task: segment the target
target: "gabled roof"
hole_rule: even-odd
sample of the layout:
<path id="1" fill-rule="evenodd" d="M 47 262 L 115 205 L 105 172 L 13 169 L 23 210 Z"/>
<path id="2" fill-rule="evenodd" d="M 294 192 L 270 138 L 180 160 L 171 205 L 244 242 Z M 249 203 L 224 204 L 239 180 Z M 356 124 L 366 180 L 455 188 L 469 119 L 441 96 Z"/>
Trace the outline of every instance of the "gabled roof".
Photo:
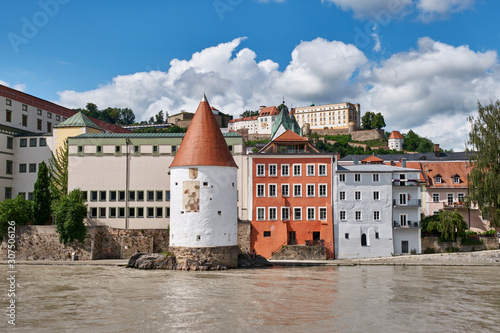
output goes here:
<path id="1" fill-rule="evenodd" d="M 84 114 L 81 111 L 76 114 L 72 116 L 64 121 L 54 126 L 54 127 L 58 128 L 71 127 L 88 127 L 97 129 L 103 131 L 103 129 L 97 125 Z"/>
<path id="2" fill-rule="evenodd" d="M 239 118 L 230 120 L 229 122 L 232 123 L 243 121 L 246 121 L 257 120 L 258 116 L 250 116 L 252 117 Z"/>
<path id="3" fill-rule="evenodd" d="M 170 167 L 187 166 L 218 166 L 237 167 L 237 166 L 227 145 L 208 102 L 205 95 L 201 101 L 181 144 L 177 153 Z"/>
<path id="4" fill-rule="evenodd" d="M 294 132 L 290 130 L 286 130 L 286 131 L 275 139 L 274 138 L 273 142 L 302 142 L 306 141 L 307 142 L 308 140 L 302 137 Z"/>
<path id="5" fill-rule="evenodd" d="M 404 138 L 399 131 L 392 131 L 389 137 L 389 139 L 404 139 Z"/>
<path id="6" fill-rule="evenodd" d="M 459 161 L 457 162 L 446 162 L 422 163 L 422 169 L 426 179 L 427 187 L 436 188 L 467 188 L 467 176 L 469 172 L 469 167 L 470 163 L 465 161 Z M 459 183 L 454 183 L 453 177 L 459 176 Z M 435 177 L 441 177 L 441 183 L 435 183 Z"/>
<path id="7" fill-rule="evenodd" d="M 260 112 L 259 113 L 259 117 L 262 116 L 278 116 L 280 112 L 279 111 L 275 106 L 271 106 L 273 107 L 266 107 L 262 108 Z"/>
<path id="8" fill-rule="evenodd" d="M 280 127 L 281 125 L 286 130 L 290 130 L 300 135 L 302 135 L 302 130 L 299 125 L 294 116 L 293 115 L 289 115 L 287 106 L 284 106 L 276 119 L 271 132 L 271 136 L 272 140 L 274 138 L 276 133 Z"/>
<path id="9" fill-rule="evenodd" d="M 362 160 L 361 163 L 375 163 L 373 164 L 379 163 L 383 163 L 383 160 L 373 155 L 370 156 Z"/>

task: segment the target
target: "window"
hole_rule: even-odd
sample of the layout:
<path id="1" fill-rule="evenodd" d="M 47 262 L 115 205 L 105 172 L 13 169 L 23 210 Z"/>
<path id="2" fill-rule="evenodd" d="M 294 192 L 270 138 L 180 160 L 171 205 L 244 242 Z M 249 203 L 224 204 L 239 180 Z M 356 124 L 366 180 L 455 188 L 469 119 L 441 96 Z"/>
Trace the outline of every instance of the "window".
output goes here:
<path id="1" fill-rule="evenodd" d="M 376 239 L 380 239 L 379 232 L 375 232 L 375 237 Z"/>
<path id="2" fill-rule="evenodd" d="M 139 146 L 135 145 L 134 148 L 134 153 L 137 153 L 135 154 L 139 153 Z"/>
<path id="3" fill-rule="evenodd" d="M 78 146 L 78 153 L 83 153 L 83 146 Z"/>
<path id="4" fill-rule="evenodd" d="M 27 169 L 27 165 L 25 164 L 19 164 L 19 172 L 22 173 L 26 173 Z"/>
<path id="5" fill-rule="evenodd" d="M 355 217 L 356 221 L 360 221 L 362 218 L 361 211 L 355 211 Z"/>
<path id="6" fill-rule="evenodd" d="M 288 207 L 282 207 L 281 210 L 281 220 L 283 220 L 285 221 L 290 219 L 290 208 Z"/>
<path id="7" fill-rule="evenodd" d="M 435 179 L 435 183 L 439 184 L 442 183 L 442 178 L 440 176 L 436 176 Z"/>
<path id="8" fill-rule="evenodd" d="M 289 176 L 289 165 L 287 164 L 282 164 L 281 167 L 281 176 Z"/>
<path id="9" fill-rule="evenodd" d="M 42 110 L 38 108 L 37 111 L 37 115 L 42 115 Z"/>
<path id="10" fill-rule="evenodd" d="M 403 214 L 401 215 L 400 216 L 400 222 L 401 226 L 405 227 L 406 225 L 407 227 L 407 215 Z"/>
<path id="11" fill-rule="evenodd" d="M 26 104 L 22 104 L 22 109 L 23 111 L 27 111 L 28 107 Z"/>
<path id="12" fill-rule="evenodd" d="M 319 207 L 319 220 L 322 220 L 323 221 L 327 219 L 327 209 L 325 207 L 321 207 L 320 209 Z"/>
<path id="13" fill-rule="evenodd" d="M 339 181 L 341 182 L 345 182 L 345 174 L 339 174 Z"/>
<path id="14" fill-rule="evenodd" d="M 99 196 L 99 201 L 106 201 L 106 191 L 100 191 Z"/>
<path id="15" fill-rule="evenodd" d="M 318 172 L 319 176 L 327 176 L 327 168 L 326 164 L 321 164 L 319 165 L 318 166 Z"/>
<path id="16" fill-rule="evenodd" d="M 135 217 L 135 208 L 133 207 L 129 207 L 128 217 Z"/>
<path id="17" fill-rule="evenodd" d="M 447 198 L 448 204 L 452 204 L 454 200 L 454 195 L 453 193 L 449 193 L 448 195 L 447 193 Z"/>
<path id="18" fill-rule="evenodd" d="M 269 220 L 273 221 L 276 220 L 277 220 L 277 208 L 273 207 L 270 207 L 269 210 Z"/>
<path id="19" fill-rule="evenodd" d="M 406 179 L 406 175 L 404 174 L 400 174 L 400 180 L 405 180 Z"/>
<path id="20" fill-rule="evenodd" d="M 96 153 L 98 154 L 102 153 L 102 146 L 98 145 L 97 147 L 96 145 Z"/>
<path id="21" fill-rule="evenodd" d="M 47 113 L 47 118 L 50 118 L 48 119 L 52 118 L 52 113 L 48 112 Z"/>
<path id="22" fill-rule="evenodd" d="M 269 184 L 268 191 L 269 189 L 268 196 L 271 197 L 277 197 L 277 185 L 275 184 Z"/>
<path id="23" fill-rule="evenodd" d="M 270 164 L 269 167 L 269 176 L 277 176 L 277 165 L 275 164 Z"/>
<path id="24" fill-rule="evenodd" d="M 327 195 L 327 184 L 319 184 L 319 197 L 326 197 Z"/>
<path id="25" fill-rule="evenodd" d="M 46 145 L 46 138 L 40 138 L 39 141 L 39 146 L 41 147 L 45 147 Z"/>
<path id="26" fill-rule="evenodd" d="M 373 182 L 379 182 L 379 174 L 374 174 L 372 175 L 373 179 Z"/>
<path id="27" fill-rule="evenodd" d="M 27 199 L 25 198 L 26 196 L 25 192 L 19 192 L 18 195 L 19 196 L 23 198 L 23 199 Z"/>
<path id="28" fill-rule="evenodd" d="M 121 151 L 121 146 L 120 145 L 116 145 L 115 148 L 115 153 L 120 153 Z"/>
<path id="29" fill-rule="evenodd" d="M 380 219 L 380 211 L 374 211 L 373 214 L 373 219 L 377 221 L 381 220 Z"/>
<path id="30" fill-rule="evenodd" d="M 119 207 L 118 210 L 118 217 L 120 218 L 124 218 L 125 216 L 125 208 L 123 207 Z"/>
<path id="31" fill-rule="evenodd" d="M 47 132 L 50 132 L 48 133 L 52 132 L 52 123 L 51 122 L 47 122 Z"/>
<path id="32" fill-rule="evenodd" d="M 367 238 L 366 234 L 363 233 L 361 236 L 361 246 L 367 246 Z"/>
<path id="33" fill-rule="evenodd" d="M 81 194 L 83 200 L 86 201 L 87 201 L 88 192 L 86 191 L 82 191 Z"/>
<path id="34" fill-rule="evenodd" d="M 379 191 L 374 191 L 373 194 L 373 200 L 380 200 L 380 195 Z"/>
<path id="35" fill-rule="evenodd" d="M 263 184 L 257 184 L 257 197 L 265 197 L 265 185 Z"/>
<path id="36" fill-rule="evenodd" d="M 309 207 L 308 209 L 307 207 L 307 220 L 315 220 L 315 208 L 313 208 Z"/>
<path id="37" fill-rule="evenodd" d="M 96 191 L 92 191 L 90 192 L 91 194 L 91 201 L 97 201 L 98 196 L 98 192 Z"/>
<path id="38" fill-rule="evenodd" d="M 260 207 L 258 208 L 257 209 L 257 220 L 260 221 L 261 221 L 265 220 L 265 208 Z"/>
<path id="39" fill-rule="evenodd" d="M 307 167 L 307 176 L 314 176 L 315 174 L 315 165 L 311 164 L 308 164 Z"/>
<path id="40" fill-rule="evenodd" d="M 149 218 L 153 218 L 154 216 L 154 208 L 148 207 L 147 210 L 147 217 Z"/>
<path id="41" fill-rule="evenodd" d="M 339 216 L 340 220 L 346 220 L 346 211 L 340 211 L 339 214 L 340 212 Z"/>
<path id="42" fill-rule="evenodd" d="M 163 201 L 163 191 L 156 191 L 156 201 Z"/>
<path id="43" fill-rule="evenodd" d="M 137 191 L 137 201 L 144 201 L 144 191 Z"/>
<path id="44" fill-rule="evenodd" d="M 21 140 L 20 138 L 20 147 L 27 147 L 27 140 L 26 138 L 22 138 Z"/>
<path id="45" fill-rule="evenodd" d="M 135 191 L 129 191 L 129 201 L 135 201 L 135 195 L 136 195 Z"/>
<path id="46" fill-rule="evenodd" d="M 105 207 L 101 207 L 100 209 L 99 207 L 99 217 L 101 218 L 105 218 L 106 216 L 106 209 Z"/>
<path id="47" fill-rule="evenodd" d="M 165 207 L 165 217 L 170 217 L 170 207 Z"/>
<path id="48" fill-rule="evenodd" d="M 119 191 L 118 193 L 118 197 L 119 201 L 125 201 L 125 191 Z"/>
<path id="49" fill-rule="evenodd" d="M 307 197 L 314 197 L 315 195 L 315 185 L 313 184 L 308 184 L 306 185 L 307 187 Z"/>
<path id="50" fill-rule="evenodd" d="M 456 184 L 460 183 L 460 177 L 458 176 L 454 176 L 453 178 L 453 182 Z"/>
<path id="51" fill-rule="evenodd" d="M 263 233 L 263 237 L 271 237 L 271 231 L 264 231 Z"/>
<path id="52" fill-rule="evenodd" d="M 7 137 L 7 149 L 13 149 L 13 137 Z"/>
<path id="53" fill-rule="evenodd" d="M 117 196 L 117 192 L 115 191 L 109 191 L 109 201 L 116 201 Z"/>
<path id="54" fill-rule="evenodd" d="M 56 121 L 60 121 L 61 117 L 58 115 L 56 115 Z"/>
<path id="55" fill-rule="evenodd" d="M 294 213 L 294 220 L 302 220 L 302 208 L 300 207 L 296 207 L 293 209 Z"/>
<path id="56" fill-rule="evenodd" d="M 97 209 L 96 207 L 92 207 L 90 210 L 90 216 L 88 217 L 92 218 L 96 218 L 97 216 Z"/>
<path id="57" fill-rule="evenodd" d="M 11 122 L 12 120 L 12 111 L 10 110 L 6 110 L 6 122 Z"/>
<path id="58" fill-rule="evenodd" d="M 36 163 L 30 163 L 29 166 L 29 172 L 32 173 L 36 173 L 37 165 Z"/>
<path id="59" fill-rule="evenodd" d="M 11 199 L 12 197 L 12 188 L 10 187 L 6 187 L 5 190 L 5 199 Z"/>
<path id="60" fill-rule="evenodd" d="M 294 164 L 293 167 L 293 175 L 296 176 L 301 176 L 301 165 L 299 164 Z"/>
<path id="61" fill-rule="evenodd" d="M 6 99 L 6 105 L 11 106 L 12 105 L 12 101 L 10 99 Z"/>
<path id="62" fill-rule="evenodd" d="M 360 182 L 361 180 L 361 174 L 355 174 L 354 177 L 354 181 L 356 182 Z"/>
<path id="63" fill-rule="evenodd" d="M 109 217 L 112 218 L 116 218 L 116 208 L 112 207 L 110 208 L 109 209 Z"/>
<path id="64" fill-rule="evenodd" d="M 174 154 L 177 150 L 177 146 L 176 145 L 172 145 L 171 148 L 171 150 Z"/>
<path id="65" fill-rule="evenodd" d="M 37 119 L 37 130 L 42 131 L 42 119 Z"/>
<path id="66" fill-rule="evenodd" d="M 295 184 L 293 185 L 294 189 L 294 193 L 293 196 L 296 197 L 301 197 L 302 195 L 301 191 L 302 187 L 302 185 L 300 184 Z"/>
<path id="67" fill-rule="evenodd" d="M 163 208 L 161 207 L 156 207 L 156 217 L 159 218 L 163 217 Z"/>
<path id="68" fill-rule="evenodd" d="M 289 197 L 289 184 L 283 184 L 281 185 L 282 197 Z"/>
<path id="69" fill-rule="evenodd" d="M 170 191 L 166 191 L 166 201 L 170 201 Z"/>
<path id="70" fill-rule="evenodd" d="M 339 200 L 345 200 L 346 198 L 346 192 L 344 191 L 340 191 L 339 194 Z"/>
<path id="71" fill-rule="evenodd" d="M 147 200 L 150 201 L 154 201 L 154 191 L 147 191 Z"/>
<path id="72" fill-rule="evenodd" d="M 345 233 L 345 239 L 349 239 L 349 233 Z"/>
<path id="73" fill-rule="evenodd" d="M 355 200 L 361 200 L 361 191 L 355 191 Z"/>
<path id="74" fill-rule="evenodd" d="M 432 196 L 433 202 L 439 202 L 440 200 L 440 194 L 438 193 L 433 193 Z"/>
<path id="75" fill-rule="evenodd" d="M 462 203 L 466 200 L 464 200 L 465 196 L 464 193 L 459 193 L 458 196 L 457 200 Z"/>
<path id="76" fill-rule="evenodd" d="M 257 176 L 265 176 L 265 165 L 263 164 L 257 164 Z"/>

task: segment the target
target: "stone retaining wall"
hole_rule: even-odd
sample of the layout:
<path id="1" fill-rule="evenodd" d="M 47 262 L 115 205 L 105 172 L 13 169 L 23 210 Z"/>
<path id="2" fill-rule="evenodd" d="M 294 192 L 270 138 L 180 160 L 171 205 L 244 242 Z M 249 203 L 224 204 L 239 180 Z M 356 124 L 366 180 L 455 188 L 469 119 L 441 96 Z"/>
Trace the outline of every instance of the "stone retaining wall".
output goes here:
<path id="1" fill-rule="evenodd" d="M 276 260 L 326 260 L 326 247 L 319 245 L 310 246 L 300 245 L 287 245 L 275 254 L 273 256 L 271 259 Z"/>
<path id="2" fill-rule="evenodd" d="M 238 267 L 238 258 L 239 246 L 224 246 L 222 247 L 192 248 L 184 247 L 170 247 L 169 250 L 175 256 L 178 267 L 182 267 L 191 261 L 197 261 L 200 265 L 217 266 L 224 266 L 228 268 L 234 268 Z"/>
<path id="3" fill-rule="evenodd" d="M 429 248 L 434 249 L 436 253 L 445 253 L 447 248 L 453 247 L 458 248 L 460 252 L 469 252 L 483 250 L 495 250 L 499 248 L 499 241 L 497 237 L 484 237 L 480 236 L 479 239 L 483 241 L 483 244 L 477 245 L 462 245 L 460 242 L 461 238 L 457 237 L 457 242 L 439 242 L 439 237 L 425 237 L 421 238 L 421 244 L 422 252 Z"/>
<path id="4" fill-rule="evenodd" d="M 238 232 L 237 230 L 238 238 L 238 245 L 240 253 L 245 253 L 245 249 L 249 249 L 247 250 L 250 251 L 251 237 L 251 223 L 248 221 L 238 221 Z"/>

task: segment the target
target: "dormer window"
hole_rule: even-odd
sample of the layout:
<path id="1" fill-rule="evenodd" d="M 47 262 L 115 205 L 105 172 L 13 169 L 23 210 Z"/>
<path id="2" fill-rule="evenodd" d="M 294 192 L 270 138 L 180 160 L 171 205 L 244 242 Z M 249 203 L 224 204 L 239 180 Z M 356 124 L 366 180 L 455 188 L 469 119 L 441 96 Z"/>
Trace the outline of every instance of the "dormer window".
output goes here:
<path id="1" fill-rule="evenodd" d="M 457 175 L 453 177 L 453 180 L 454 184 L 459 184 L 460 182 L 460 177 Z"/>
<path id="2" fill-rule="evenodd" d="M 436 176 L 435 179 L 435 183 L 438 184 L 442 183 L 442 179 L 441 176 Z"/>

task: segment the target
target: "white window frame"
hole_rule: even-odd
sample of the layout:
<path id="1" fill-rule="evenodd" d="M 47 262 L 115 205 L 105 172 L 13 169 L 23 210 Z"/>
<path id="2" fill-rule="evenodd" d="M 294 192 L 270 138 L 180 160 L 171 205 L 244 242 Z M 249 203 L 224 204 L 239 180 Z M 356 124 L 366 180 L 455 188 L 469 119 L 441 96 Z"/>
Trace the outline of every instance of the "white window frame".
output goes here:
<path id="1" fill-rule="evenodd" d="M 268 167 L 268 173 L 269 177 L 277 177 L 278 173 L 277 175 L 277 164 L 269 164 Z M 274 173 L 271 172 L 272 168 L 273 166 L 274 168 Z"/>
<path id="2" fill-rule="evenodd" d="M 432 202 L 440 202 L 440 193 L 432 193 Z M 435 195 L 437 199 L 436 201 L 435 199 Z"/>
<path id="3" fill-rule="evenodd" d="M 268 220 L 270 221 L 274 221 L 278 220 L 277 213 L 277 207 L 269 207 L 268 210 Z M 274 216 L 273 218 L 273 213 L 271 212 L 274 212 Z"/>
<path id="4" fill-rule="evenodd" d="M 281 193 L 282 197 L 290 197 L 290 184 L 281 184 Z M 285 196 L 284 193 L 283 193 L 285 186 L 287 189 Z"/>
<path id="5" fill-rule="evenodd" d="M 257 207 L 256 210 L 256 220 L 259 221 L 265 221 L 265 217 L 266 211 L 265 207 Z M 259 213 L 262 213 L 262 216 L 260 217 Z"/>
<path id="6" fill-rule="evenodd" d="M 372 176 L 373 183 L 374 182 L 380 182 L 380 174 L 376 173 L 375 172 Z"/>
<path id="7" fill-rule="evenodd" d="M 345 221 L 347 220 L 346 217 L 346 211 L 342 210 L 340 211 L 339 212 L 339 218 L 341 221 Z"/>
<path id="8" fill-rule="evenodd" d="M 293 197 L 302 197 L 302 184 L 293 184 Z M 300 195 L 296 195 L 296 193 L 295 189 L 297 185 L 300 190 Z"/>
<path id="9" fill-rule="evenodd" d="M 318 164 L 318 176 L 327 176 L 327 164 Z M 322 172 L 322 168 L 324 168 L 324 172 Z"/>
<path id="10" fill-rule="evenodd" d="M 360 173 L 356 173 L 355 175 L 354 173 L 354 182 L 361 182 L 361 175 Z"/>
<path id="11" fill-rule="evenodd" d="M 290 165 L 288 164 L 281 164 L 281 176 L 284 177 L 289 177 L 290 175 Z M 287 172 L 286 173 L 282 172 L 284 171 L 283 167 L 285 167 Z"/>
<path id="12" fill-rule="evenodd" d="M 460 182 L 460 177 L 458 176 L 454 176 L 453 179 L 453 183 L 455 184 L 459 184 Z"/>
<path id="13" fill-rule="evenodd" d="M 268 197 L 277 197 L 277 184 L 268 184 Z M 274 188 L 274 195 L 272 195 L 272 191 L 271 188 Z"/>
<path id="14" fill-rule="evenodd" d="M 265 184 L 256 184 L 256 196 L 259 197 L 265 197 L 266 195 L 266 188 Z M 259 187 L 263 188 L 262 189 L 262 193 L 263 191 L 262 195 L 259 195 Z"/>
<path id="15" fill-rule="evenodd" d="M 378 201 L 380 200 L 380 191 L 373 191 L 373 200 Z"/>
<path id="16" fill-rule="evenodd" d="M 265 177 L 265 164 L 257 164 L 256 167 L 256 176 L 259 177 Z M 263 172 L 260 172 L 261 171 Z"/>
<path id="17" fill-rule="evenodd" d="M 361 192 L 363 191 L 355 191 L 355 198 L 353 198 L 357 201 L 358 201 L 362 200 L 362 196 Z"/>
<path id="18" fill-rule="evenodd" d="M 465 193 L 457 193 L 457 202 L 465 202 Z M 460 200 L 460 196 L 462 196 L 462 200 Z"/>
<path id="19" fill-rule="evenodd" d="M 345 182 L 346 176 L 346 174 L 339 174 L 339 182 Z"/>
<path id="20" fill-rule="evenodd" d="M 339 200 L 346 200 L 346 192 L 344 191 L 340 191 L 339 194 Z"/>
<path id="21" fill-rule="evenodd" d="M 441 184 L 442 182 L 442 177 L 438 176 L 437 175 L 434 179 L 436 184 Z"/>
<path id="22" fill-rule="evenodd" d="M 355 211 L 355 220 L 358 221 L 362 221 L 362 211 Z"/>
<path id="23" fill-rule="evenodd" d="M 454 193 L 447 193 L 447 198 L 446 196 L 447 200 L 447 204 L 453 204 L 451 203 L 455 202 L 455 197 Z M 451 195 L 451 199 L 452 199 L 450 203 L 450 197 Z"/>
<path id="24" fill-rule="evenodd" d="M 299 164 L 293 164 L 293 176 L 298 177 L 302 176 L 302 171 L 301 173 L 302 168 L 300 167 L 303 165 Z M 297 174 L 296 171 L 296 167 L 297 167 L 299 172 Z"/>
<path id="25" fill-rule="evenodd" d="M 306 184 L 306 197 L 314 197 L 316 196 L 315 185 L 316 184 Z M 308 193 L 310 192 L 310 189 L 312 189 L 312 194 Z"/>
<path id="26" fill-rule="evenodd" d="M 382 220 L 380 218 L 380 211 L 376 210 L 374 211 L 373 212 L 373 217 L 374 221 L 378 221 Z"/>
<path id="27" fill-rule="evenodd" d="M 327 220 L 327 207 L 320 207 L 318 208 L 319 214 L 319 219 L 320 221 L 324 221 Z"/>
<path id="28" fill-rule="evenodd" d="M 306 172 L 307 176 L 315 176 L 315 165 L 313 164 L 306 164 Z"/>
<path id="29" fill-rule="evenodd" d="M 294 214 L 293 219 L 295 221 L 302 221 L 302 207 L 294 207 L 293 210 L 293 216 Z M 300 212 L 300 217 L 298 220 L 295 215 L 296 210 Z"/>
<path id="30" fill-rule="evenodd" d="M 316 219 L 316 211 L 315 207 L 307 207 L 307 217 L 306 217 L 308 221 L 315 221 Z M 312 211 L 312 215 L 310 218 L 310 214 Z"/>
<path id="31" fill-rule="evenodd" d="M 290 219 L 290 207 L 281 207 L 281 220 L 284 221 L 289 221 Z M 288 212 L 286 213 L 286 217 L 285 218 L 283 213 L 284 211 Z"/>
<path id="32" fill-rule="evenodd" d="M 318 197 L 327 197 L 328 195 L 328 188 L 327 184 L 318 184 Z M 322 187 L 324 187 L 324 193 L 322 193 Z"/>

